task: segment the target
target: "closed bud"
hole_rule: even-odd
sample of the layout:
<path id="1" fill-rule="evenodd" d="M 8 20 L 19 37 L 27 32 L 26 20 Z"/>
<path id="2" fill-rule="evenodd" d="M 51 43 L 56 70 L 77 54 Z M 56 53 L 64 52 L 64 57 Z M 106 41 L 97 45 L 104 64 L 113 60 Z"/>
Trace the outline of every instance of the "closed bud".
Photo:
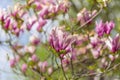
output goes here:
<path id="1" fill-rule="evenodd" d="M 15 59 L 11 59 L 10 62 L 10 67 L 14 68 L 13 67 L 16 65 L 16 60 Z"/>
<path id="2" fill-rule="evenodd" d="M 40 43 L 40 39 L 39 38 L 35 36 L 31 36 L 30 38 L 30 42 L 34 45 L 38 45 Z"/>
<path id="3" fill-rule="evenodd" d="M 28 52 L 32 54 L 35 52 L 36 48 L 35 46 L 25 46 L 26 53 L 27 52 Z"/>
<path id="4" fill-rule="evenodd" d="M 51 67 L 48 68 L 48 73 L 49 75 L 52 74 L 53 70 L 53 68 Z"/>
<path id="5" fill-rule="evenodd" d="M 25 73 L 27 69 L 27 64 L 22 64 L 21 69 L 22 72 Z"/>
<path id="6" fill-rule="evenodd" d="M 110 60 L 113 61 L 115 60 L 115 57 L 113 55 L 109 55 Z"/>
<path id="7" fill-rule="evenodd" d="M 36 62 L 38 59 L 36 55 L 34 53 L 31 58 L 32 60 L 32 61 Z"/>

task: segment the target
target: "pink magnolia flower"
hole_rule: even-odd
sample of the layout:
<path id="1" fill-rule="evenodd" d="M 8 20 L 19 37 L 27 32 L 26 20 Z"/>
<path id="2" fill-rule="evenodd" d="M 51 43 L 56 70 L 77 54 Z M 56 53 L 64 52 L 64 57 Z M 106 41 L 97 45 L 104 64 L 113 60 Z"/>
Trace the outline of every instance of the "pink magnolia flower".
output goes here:
<path id="1" fill-rule="evenodd" d="M 47 21 L 41 18 L 40 17 L 38 24 L 37 31 L 41 31 L 42 27 L 47 23 Z"/>
<path id="2" fill-rule="evenodd" d="M 99 36 L 103 36 L 104 32 L 104 29 L 105 25 L 102 21 L 102 20 L 98 23 L 96 23 L 96 28 L 95 29 L 98 35 Z"/>
<path id="3" fill-rule="evenodd" d="M 35 1 L 36 10 L 38 10 L 38 11 L 42 9 L 43 8 L 42 5 L 39 1 Z"/>
<path id="4" fill-rule="evenodd" d="M 11 59 L 10 62 L 10 67 L 14 67 L 16 64 L 16 60 L 15 59 Z"/>
<path id="5" fill-rule="evenodd" d="M 39 62 L 38 65 L 39 66 L 41 71 L 44 72 L 45 72 L 48 65 L 48 62 L 46 61 L 42 62 Z"/>
<path id="6" fill-rule="evenodd" d="M 90 24 L 91 22 L 91 20 L 90 19 L 95 15 L 97 11 L 95 10 L 91 11 L 93 12 L 86 10 L 88 9 L 84 8 L 77 14 L 77 20 L 80 21 L 81 24 L 83 24 L 88 21 L 89 21 Z"/>
<path id="7" fill-rule="evenodd" d="M 100 55 L 100 49 L 96 50 L 97 49 L 91 49 L 92 54 L 95 59 L 97 59 Z"/>
<path id="8" fill-rule="evenodd" d="M 64 3 L 60 3 L 62 4 L 59 4 L 58 10 L 65 12 L 69 11 L 68 10 L 68 8 L 66 4 Z"/>
<path id="9" fill-rule="evenodd" d="M 103 68 L 106 68 L 108 66 L 108 62 L 107 62 L 106 58 L 102 58 L 101 61 L 102 66 L 101 64 L 102 69 Z"/>
<path id="10" fill-rule="evenodd" d="M 105 29 L 106 27 L 105 32 L 106 34 L 110 34 L 111 30 L 115 27 L 115 25 L 113 21 L 108 22 L 104 23 L 106 24 L 106 26 Z"/>
<path id="11" fill-rule="evenodd" d="M 27 69 L 27 64 L 22 64 L 21 69 L 22 72 L 25 73 Z"/>
<path id="12" fill-rule="evenodd" d="M 51 68 L 50 66 L 48 69 L 48 74 L 52 74 L 53 70 L 52 66 Z"/>
<path id="13" fill-rule="evenodd" d="M 58 7 L 60 6 L 51 5 L 49 8 L 49 13 L 53 14 L 57 14 L 58 10 L 59 11 Z"/>
<path id="14" fill-rule="evenodd" d="M 111 61 L 114 61 L 115 60 L 115 56 L 114 56 L 110 54 L 108 57 L 109 57 Z"/>
<path id="15" fill-rule="evenodd" d="M 36 21 L 35 20 L 30 23 L 27 23 L 26 26 L 27 26 L 27 30 L 30 31 L 33 25 L 34 25 Z"/>
<path id="16" fill-rule="evenodd" d="M 99 23 L 96 23 L 96 28 L 95 29 L 98 35 L 99 37 L 100 35 L 100 37 L 104 35 L 104 33 L 109 34 L 110 34 L 111 31 L 115 26 L 114 22 L 112 21 L 104 23 L 103 23 L 102 19 Z"/>
<path id="17" fill-rule="evenodd" d="M 49 13 L 49 9 L 46 5 L 41 11 L 39 15 L 39 17 L 43 18 L 44 20 L 45 16 L 46 15 Z"/>
<path id="18" fill-rule="evenodd" d="M 120 49 L 120 35 L 118 33 L 113 39 L 110 37 L 109 36 L 109 40 L 106 41 L 106 44 L 110 50 L 110 51 L 114 53 Z"/>
<path id="19" fill-rule="evenodd" d="M 30 42 L 34 45 L 38 45 L 40 43 L 40 39 L 39 38 L 35 36 L 31 36 L 30 38 Z"/>
<path id="20" fill-rule="evenodd" d="M 28 52 L 32 54 L 35 52 L 36 48 L 35 46 L 26 46 L 24 47 L 26 52 Z"/>
<path id="21" fill-rule="evenodd" d="M 4 28 L 6 30 L 8 30 L 10 25 L 10 21 L 12 21 L 10 19 L 6 19 L 5 21 Z"/>
<path id="22" fill-rule="evenodd" d="M 38 59 L 36 55 L 34 53 L 31 58 L 32 60 L 32 61 L 36 62 Z"/>
<path id="23" fill-rule="evenodd" d="M 103 43 L 98 37 L 96 34 L 94 37 L 90 37 L 90 42 L 93 48 L 96 48 L 99 44 Z"/>
<path id="24" fill-rule="evenodd" d="M 54 30 L 53 28 L 51 35 L 50 33 L 49 42 L 50 46 L 54 49 L 55 49 L 56 52 L 60 54 L 65 54 L 69 52 L 72 52 L 72 45 L 75 41 L 75 38 L 68 35 L 68 34 L 57 28 L 55 28 Z"/>
<path id="25" fill-rule="evenodd" d="M 1 14 L 0 17 L 0 21 L 3 22 L 4 22 L 5 18 L 5 16 Z"/>

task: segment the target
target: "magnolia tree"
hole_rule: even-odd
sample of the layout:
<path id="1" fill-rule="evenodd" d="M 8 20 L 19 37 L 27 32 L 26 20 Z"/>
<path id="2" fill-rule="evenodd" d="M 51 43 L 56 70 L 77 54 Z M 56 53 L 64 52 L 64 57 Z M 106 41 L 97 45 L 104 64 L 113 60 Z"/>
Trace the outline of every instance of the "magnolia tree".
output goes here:
<path id="1" fill-rule="evenodd" d="M 10 58 L 9 61 L 10 66 L 16 74 L 22 75 L 30 80 L 86 80 L 104 80 L 106 76 L 112 75 L 114 73 L 116 76 L 119 75 L 118 69 L 120 69 L 120 60 L 119 56 L 120 44 L 120 36 L 114 28 L 116 27 L 114 19 L 112 20 L 99 18 L 99 14 L 100 16 L 104 10 L 107 9 L 108 5 L 110 4 L 110 0 L 92 0 L 94 1 L 87 0 L 90 2 L 94 2 L 92 8 L 85 8 L 85 6 L 82 6 L 79 10 L 77 9 L 76 6 L 72 0 L 26 0 L 18 4 L 17 2 L 14 7 L 13 9 L 13 7 L 6 10 L 1 10 L 0 17 L 0 24 L 2 29 L 6 34 L 7 38 L 8 37 L 5 41 L 1 41 L 2 43 L 6 43 L 8 47 L 12 50 L 13 58 Z M 21 44 L 18 42 L 21 37 L 19 37 L 25 35 L 26 32 L 30 34 L 29 39 L 29 40 L 25 45 Z M 79 11 L 76 12 L 77 13 L 73 12 L 75 11 L 75 9 Z M 74 15 L 70 13 L 75 13 Z M 78 1 L 79 3 L 79 0 L 75 0 Z M 26 37 L 23 38 L 27 39 Z"/>

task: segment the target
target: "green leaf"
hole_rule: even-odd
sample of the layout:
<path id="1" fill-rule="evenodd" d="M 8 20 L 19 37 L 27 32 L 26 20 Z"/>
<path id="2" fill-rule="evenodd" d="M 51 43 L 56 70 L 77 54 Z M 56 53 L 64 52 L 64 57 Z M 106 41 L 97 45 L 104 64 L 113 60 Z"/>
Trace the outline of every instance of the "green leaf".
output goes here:
<path id="1" fill-rule="evenodd" d="M 36 51 L 36 54 L 41 61 L 44 61 L 47 57 L 49 54 L 48 50 L 44 47 L 43 46 L 39 46 Z"/>

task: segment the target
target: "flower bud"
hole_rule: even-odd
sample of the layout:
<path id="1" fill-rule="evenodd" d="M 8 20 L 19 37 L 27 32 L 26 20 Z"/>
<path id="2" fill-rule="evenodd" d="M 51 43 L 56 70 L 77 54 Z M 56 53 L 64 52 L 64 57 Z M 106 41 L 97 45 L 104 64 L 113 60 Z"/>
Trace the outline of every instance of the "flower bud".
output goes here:
<path id="1" fill-rule="evenodd" d="M 38 65 L 39 66 L 41 71 L 44 72 L 45 72 L 48 65 L 47 61 L 43 61 L 45 62 L 39 62 Z"/>
<path id="2" fill-rule="evenodd" d="M 115 60 L 115 57 L 113 55 L 109 55 L 110 60 L 113 61 Z"/>
<path id="3" fill-rule="evenodd" d="M 41 10 L 42 8 L 42 4 L 41 6 L 40 2 L 37 1 L 35 2 L 36 10 Z"/>
<path id="4" fill-rule="evenodd" d="M 5 22 L 4 28 L 6 29 L 4 30 L 8 30 L 10 25 L 10 19 L 7 19 Z"/>
<path id="5" fill-rule="evenodd" d="M 41 11 L 39 15 L 39 17 L 43 18 L 44 20 L 45 16 L 46 15 L 49 13 L 48 8 L 49 7 L 44 7 Z"/>
<path id="6" fill-rule="evenodd" d="M 53 68 L 51 67 L 49 69 L 48 67 L 48 72 L 49 76 L 53 71 Z"/>
<path id="7" fill-rule="evenodd" d="M 26 52 L 30 52 L 31 54 L 35 52 L 36 48 L 35 46 L 26 46 L 25 48 Z"/>
<path id="8" fill-rule="evenodd" d="M 100 50 L 98 50 L 92 49 L 91 51 L 94 58 L 97 59 L 100 55 Z"/>
<path id="9" fill-rule="evenodd" d="M 35 36 L 31 36 L 30 38 L 30 42 L 34 45 L 38 45 L 40 43 L 40 39 L 39 38 Z"/>
<path id="10" fill-rule="evenodd" d="M 41 31 L 42 27 L 47 23 L 47 21 L 41 18 L 40 18 L 37 29 L 37 31 Z"/>
<path id="11" fill-rule="evenodd" d="M 27 69 L 27 64 L 22 64 L 22 65 L 21 69 L 23 73 L 25 73 Z"/>
<path id="12" fill-rule="evenodd" d="M 16 61 L 15 59 L 11 59 L 10 62 L 10 67 L 12 67 L 13 69 L 14 65 L 15 67 Z"/>
<path id="13" fill-rule="evenodd" d="M 36 55 L 34 53 L 31 58 L 32 60 L 32 61 L 36 62 L 38 59 Z"/>

